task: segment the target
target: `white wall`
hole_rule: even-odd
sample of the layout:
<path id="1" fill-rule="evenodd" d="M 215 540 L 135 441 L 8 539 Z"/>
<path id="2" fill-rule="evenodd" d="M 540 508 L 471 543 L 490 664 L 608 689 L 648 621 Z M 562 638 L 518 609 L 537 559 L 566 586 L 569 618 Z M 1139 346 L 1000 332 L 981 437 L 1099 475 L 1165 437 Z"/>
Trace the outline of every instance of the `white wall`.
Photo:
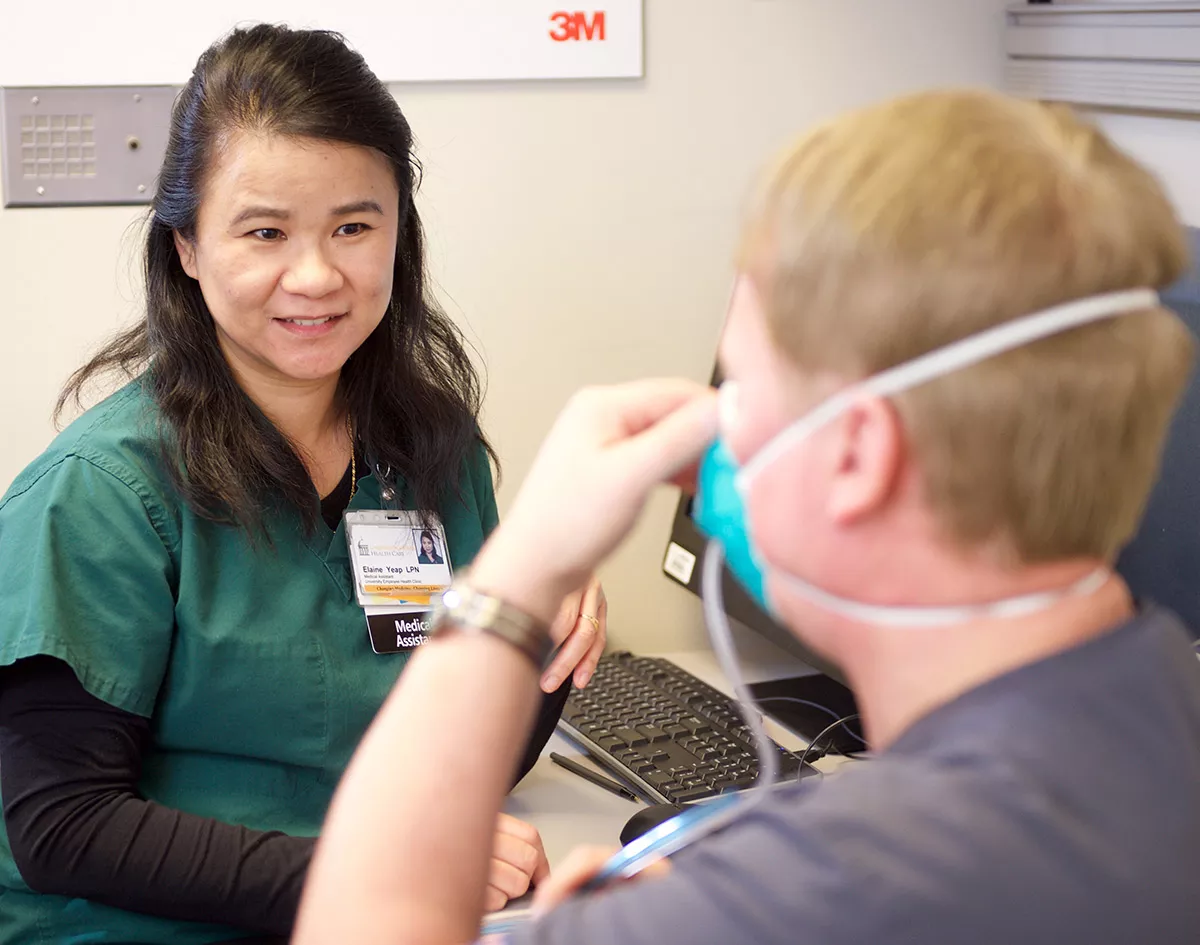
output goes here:
<path id="1" fill-rule="evenodd" d="M 446 304 L 485 355 L 490 380 L 486 425 L 506 464 L 501 508 L 520 481 L 548 424 L 569 393 L 581 385 L 666 373 L 708 379 L 730 276 L 729 259 L 741 199 L 754 172 L 769 152 L 809 124 L 844 108 L 924 86 L 1001 83 L 1003 0 L 650 0 L 647 4 L 647 73 L 644 81 L 397 87 L 397 95 L 417 133 L 426 170 L 421 207 L 430 235 L 431 258 Z M 0 488 L 52 438 L 48 412 L 60 383 L 101 338 L 136 312 L 136 238 L 123 236 L 139 214 L 128 208 L 0 211 L 0 312 L 4 325 L 0 395 Z M 702 633 L 695 601 L 659 573 L 675 497 L 656 498 L 640 529 L 605 570 L 616 644 L 663 651 L 697 643 Z"/>
<path id="2" fill-rule="evenodd" d="M 1200 119 L 1184 117 L 1172 118 L 1112 112 L 1093 113 L 1094 120 L 1126 151 L 1156 172 L 1167 187 L 1184 221 L 1191 226 L 1200 226 Z"/>

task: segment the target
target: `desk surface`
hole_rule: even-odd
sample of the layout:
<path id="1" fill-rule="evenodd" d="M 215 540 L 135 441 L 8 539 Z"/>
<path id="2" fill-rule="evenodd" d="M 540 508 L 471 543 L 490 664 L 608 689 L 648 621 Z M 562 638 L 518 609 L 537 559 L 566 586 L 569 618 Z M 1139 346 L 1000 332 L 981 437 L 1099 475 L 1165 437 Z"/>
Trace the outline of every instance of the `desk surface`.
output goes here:
<path id="1" fill-rule="evenodd" d="M 572 849 L 581 845 L 618 846 L 620 830 L 629 818 L 644 806 L 642 802 L 623 799 L 550 762 L 549 751 L 556 751 L 602 772 L 560 734 L 552 737 L 535 766 L 508 799 L 505 810 L 512 815 L 533 824 L 540 830 L 551 867 L 557 866 Z M 772 652 L 746 653 L 740 662 L 748 682 L 756 682 L 813 671 L 789 658 L 776 659 Z M 728 695 L 733 691 L 710 650 L 659 654 Z M 781 745 L 790 750 L 803 749 L 807 742 L 768 718 L 767 731 Z M 828 770 L 838 764 L 839 758 L 825 758 L 816 767 Z"/>

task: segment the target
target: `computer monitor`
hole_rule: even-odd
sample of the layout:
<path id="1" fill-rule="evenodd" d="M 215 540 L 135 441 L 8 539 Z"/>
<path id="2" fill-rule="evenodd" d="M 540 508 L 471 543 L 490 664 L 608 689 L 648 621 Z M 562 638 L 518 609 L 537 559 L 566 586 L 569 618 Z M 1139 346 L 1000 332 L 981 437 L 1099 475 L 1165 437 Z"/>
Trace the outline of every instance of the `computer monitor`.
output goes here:
<path id="1" fill-rule="evenodd" d="M 812 674 L 750 685 L 751 691 L 762 710 L 810 741 L 827 728 L 832 721 L 857 714 L 857 708 L 844 676 L 836 666 L 804 645 L 794 634 L 759 608 L 726 567 L 723 576 L 723 597 L 726 613 L 740 624 L 796 657 L 818 672 Z M 667 576 L 700 597 L 703 566 L 708 539 L 697 528 L 692 517 L 693 498 L 685 493 L 678 503 L 662 567 Z M 821 745 L 843 751 L 862 750 L 861 729 L 857 722 L 825 734 Z M 720 375 L 714 370 L 712 384 L 719 387 Z"/>

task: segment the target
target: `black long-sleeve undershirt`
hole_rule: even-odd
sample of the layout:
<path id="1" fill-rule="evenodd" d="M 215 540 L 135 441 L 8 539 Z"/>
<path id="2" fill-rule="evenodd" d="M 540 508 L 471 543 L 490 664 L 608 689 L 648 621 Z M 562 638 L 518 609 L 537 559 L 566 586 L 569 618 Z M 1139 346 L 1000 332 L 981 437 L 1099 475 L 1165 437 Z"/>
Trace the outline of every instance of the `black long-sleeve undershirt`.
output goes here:
<path id="1" fill-rule="evenodd" d="M 42 655 L 0 669 L 0 792 L 12 856 L 25 882 L 37 892 L 89 899 L 128 910 L 182 920 L 220 923 L 270 935 L 287 936 L 292 927 L 315 840 L 256 830 L 182 812 L 142 798 L 137 791 L 144 754 L 151 741 L 149 720 L 113 707 L 86 692 L 67 663 Z M 530 769 L 553 731 L 569 690 L 569 681 L 556 694 L 546 696 L 516 781 Z"/>

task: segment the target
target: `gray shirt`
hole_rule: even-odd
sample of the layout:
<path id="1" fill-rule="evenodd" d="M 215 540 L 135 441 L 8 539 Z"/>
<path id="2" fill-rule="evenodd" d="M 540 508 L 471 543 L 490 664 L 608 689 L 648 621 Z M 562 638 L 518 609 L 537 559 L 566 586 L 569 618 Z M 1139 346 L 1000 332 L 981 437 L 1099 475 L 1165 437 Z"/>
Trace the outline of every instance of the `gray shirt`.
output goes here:
<path id="1" fill-rule="evenodd" d="M 833 776 L 782 788 L 741 821 L 676 856 L 671 874 L 572 901 L 513 937 L 514 945 L 902 945 L 1194 945 L 1200 941 L 1200 668 L 1184 628 L 1170 612 L 1152 608 L 1101 638 L 993 680 L 927 715 L 874 760 L 846 764 Z"/>

